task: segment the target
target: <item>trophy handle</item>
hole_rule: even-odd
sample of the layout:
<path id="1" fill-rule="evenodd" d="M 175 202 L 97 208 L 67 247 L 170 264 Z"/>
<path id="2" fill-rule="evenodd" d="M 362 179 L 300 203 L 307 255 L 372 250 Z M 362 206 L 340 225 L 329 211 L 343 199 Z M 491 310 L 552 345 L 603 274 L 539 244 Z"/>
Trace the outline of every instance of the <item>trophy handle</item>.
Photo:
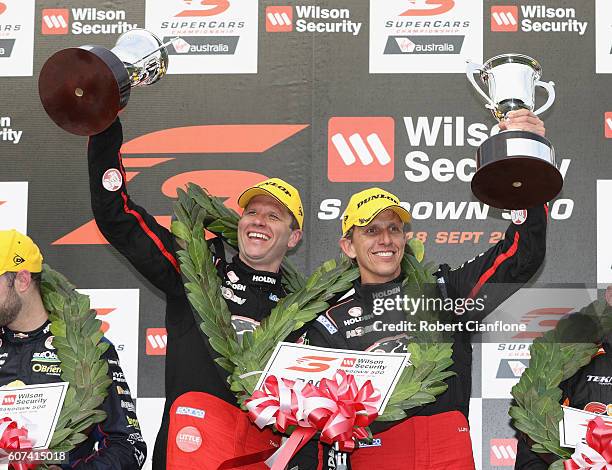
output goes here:
<path id="1" fill-rule="evenodd" d="M 545 104 L 538 109 L 534 111 L 534 114 L 538 115 L 542 113 L 548 109 L 554 102 L 555 98 L 554 82 L 550 81 L 551 82 L 543 82 L 538 80 L 535 83 L 536 86 L 540 86 L 546 89 L 548 94 L 548 98 Z"/>
<path id="2" fill-rule="evenodd" d="M 474 73 L 487 73 L 482 69 L 482 65 L 478 65 L 468 60 L 466 62 L 466 74 L 468 79 L 473 86 L 484 99 L 487 102 L 486 107 L 492 110 L 495 109 L 495 104 L 492 100 L 482 89 L 477 83 L 474 77 Z"/>

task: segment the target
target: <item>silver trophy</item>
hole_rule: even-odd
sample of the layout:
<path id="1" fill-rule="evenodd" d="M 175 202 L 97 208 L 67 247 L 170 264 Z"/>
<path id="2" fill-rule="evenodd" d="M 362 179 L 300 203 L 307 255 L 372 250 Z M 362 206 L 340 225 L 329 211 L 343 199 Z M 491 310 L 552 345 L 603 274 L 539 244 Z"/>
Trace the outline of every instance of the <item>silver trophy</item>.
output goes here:
<path id="1" fill-rule="evenodd" d="M 168 65 L 168 53 L 166 48 L 172 41 L 164 44 L 154 34 L 142 29 L 132 29 L 119 37 L 114 48 L 110 50 L 100 46 L 83 46 L 61 50 L 49 58 L 42 67 L 39 78 L 39 94 L 45 111 L 58 126 L 71 133 L 79 135 L 93 135 L 102 131 L 112 124 L 120 110 L 126 106 L 132 87 L 149 85 L 156 82 L 165 75 Z"/>
<path id="2" fill-rule="evenodd" d="M 562 175 L 556 166 L 554 149 L 549 140 L 532 132 L 513 130 L 507 130 L 492 136 L 482 143 L 477 152 L 477 170 L 471 182 L 472 191 L 476 197 L 485 203 L 494 207 L 506 209 L 521 209 L 533 207 L 547 202 L 554 198 L 561 190 L 563 182 Z M 469 81 L 485 100 L 486 106 L 499 121 L 504 120 L 508 112 L 522 108 L 531 110 L 536 114 L 542 113 L 551 106 L 555 98 L 554 83 L 540 81 L 542 69 L 539 63 L 529 56 L 518 54 L 504 54 L 491 58 L 481 66 L 468 61 L 466 71 Z M 535 86 L 541 86 L 548 91 L 548 99 L 544 105 L 535 110 Z M 474 77 L 475 72 L 479 74 L 481 81 L 488 86 L 488 94 L 479 86 Z"/>

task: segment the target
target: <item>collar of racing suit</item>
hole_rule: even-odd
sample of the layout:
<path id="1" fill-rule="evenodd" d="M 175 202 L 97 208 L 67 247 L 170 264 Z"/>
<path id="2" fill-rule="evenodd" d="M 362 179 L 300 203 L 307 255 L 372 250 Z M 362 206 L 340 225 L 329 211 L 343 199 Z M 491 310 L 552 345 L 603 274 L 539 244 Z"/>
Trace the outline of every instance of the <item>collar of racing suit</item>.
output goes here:
<path id="1" fill-rule="evenodd" d="M 233 271 L 238 278 L 237 282 L 248 285 L 263 287 L 273 290 L 282 290 L 282 272 L 277 273 L 266 271 L 255 270 L 242 261 L 237 254 L 232 259 L 232 263 L 227 267 L 228 278 L 232 280 L 228 272 Z"/>
<path id="2" fill-rule="evenodd" d="M 32 331 L 26 332 L 22 332 L 14 331 L 6 327 L 1 327 L 1 335 L 3 339 L 13 343 L 27 343 L 35 340 L 39 338 L 43 337 L 49 333 L 50 329 L 50 320 L 48 320 L 38 328 Z"/>
<path id="3" fill-rule="evenodd" d="M 401 274 L 392 280 L 384 283 L 376 284 L 365 284 L 361 282 L 361 278 L 358 278 L 354 283 L 355 297 L 362 299 L 372 298 L 374 296 L 381 297 L 385 297 L 399 295 L 401 292 L 401 283 L 403 279 L 403 274 Z"/>

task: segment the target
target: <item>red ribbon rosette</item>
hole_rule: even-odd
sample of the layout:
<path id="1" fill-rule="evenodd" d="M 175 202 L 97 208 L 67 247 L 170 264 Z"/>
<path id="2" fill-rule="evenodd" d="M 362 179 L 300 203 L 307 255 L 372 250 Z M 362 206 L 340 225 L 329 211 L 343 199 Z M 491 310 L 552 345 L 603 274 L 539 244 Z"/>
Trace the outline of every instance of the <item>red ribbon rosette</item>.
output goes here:
<path id="1" fill-rule="evenodd" d="M 32 443 L 28 438 L 28 430 L 24 427 L 19 428 L 17 422 L 8 417 L 0 418 L 0 456 L 6 458 L 11 451 L 28 450 L 32 448 Z M 10 464 L 15 470 L 27 470 L 35 468 L 35 464 L 25 462 L 11 461 Z"/>
<path id="2" fill-rule="evenodd" d="M 612 424 L 608 424 L 600 417 L 596 417 L 587 424 L 586 444 L 578 443 L 576 450 L 569 460 L 564 461 L 564 466 L 565 470 L 579 470 L 583 469 L 596 470 L 612 470 Z"/>
<path id="3" fill-rule="evenodd" d="M 338 370 L 333 379 L 322 379 L 318 386 L 303 382 L 297 382 L 270 376 L 265 381 L 261 390 L 257 390 L 245 403 L 250 419 L 260 428 L 274 424 L 279 431 L 286 432 L 289 426 L 297 426 L 291 436 L 266 463 L 275 470 L 284 468 L 288 462 L 317 432 L 321 432 L 321 441 L 331 444 L 337 443 L 339 450 L 349 452 L 355 449 L 355 440 L 367 438 L 369 433 L 364 429 L 378 417 L 377 408 L 381 396 L 368 379 L 362 387 L 357 386 L 354 376 Z"/>

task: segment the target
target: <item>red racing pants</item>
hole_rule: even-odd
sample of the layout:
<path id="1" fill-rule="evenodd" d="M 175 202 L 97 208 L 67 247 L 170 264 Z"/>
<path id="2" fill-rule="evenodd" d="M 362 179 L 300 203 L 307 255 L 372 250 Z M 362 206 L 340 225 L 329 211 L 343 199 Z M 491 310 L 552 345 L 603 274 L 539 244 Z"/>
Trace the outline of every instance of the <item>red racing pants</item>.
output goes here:
<path id="1" fill-rule="evenodd" d="M 352 470 L 371 470 L 375 468 L 383 470 L 475 470 L 468 421 L 460 411 L 452 411 L 429 416 L 415 416 L 383 432 L 374 435 L 374 446 L 356 449 L 350 457 Z"/>
<path id="2" fill-rule="evenodd" d="M 224 462 L 227 469 L 238 467 L 245 470 L 269 470 L 263 461 L 279 447 L 281 438 L 269 429 L 259 430 L 248 418 L 247 413 L 212 395 L 200 392 L 188 392 L 177 398 L 171 406 L 167 448 L 167 468 L 174 470 L 217 470 Z M 234 459 L 250 455 L 245 461 L 256 463 L 245 464 Z"/>

